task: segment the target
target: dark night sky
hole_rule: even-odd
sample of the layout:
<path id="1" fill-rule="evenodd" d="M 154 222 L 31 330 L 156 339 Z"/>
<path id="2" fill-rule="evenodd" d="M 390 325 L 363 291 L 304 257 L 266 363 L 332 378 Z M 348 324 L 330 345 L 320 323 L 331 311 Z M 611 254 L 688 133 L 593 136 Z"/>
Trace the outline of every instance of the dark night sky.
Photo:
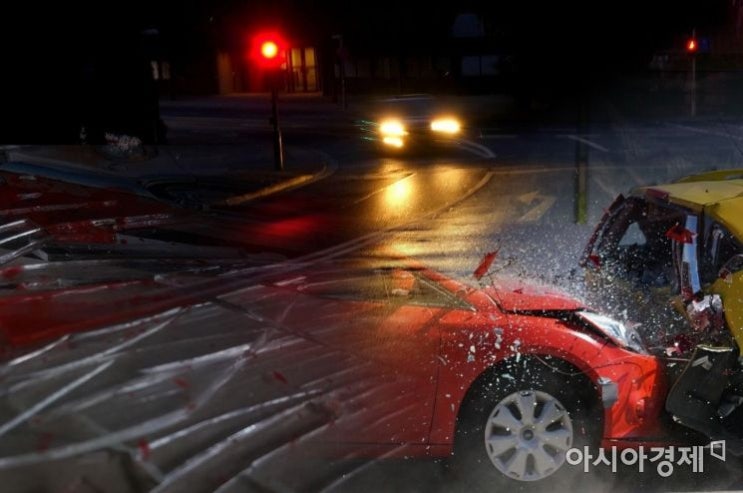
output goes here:
<path id="1" fill-rule="evenodd" d="M 64 2 L 52 3 L 20 2 L 13 6 L 3 5 L 3 18 L 4 58 L 16 62 L 28 55 L 35 57 L 46 53 L 50 56 L 75 57 L 95 46 L 122 44 L 129 33 L 136 33 L 144 27 L 155 26 L 168 36 L 172 49 L 187 53 L 214 42 L 229 43 L 252 26 L 276 24 L 291 32 L 302 32 L 306 38 L 322 39 L 339 31 L 364 51 L 401 45 L 410 50 L 422 49 L 445 36 L 456 12 L 470 11 L 483 15 L 489 30 L 498 33 L 511 49 L 542 59 L 549 53 L 567 60 L 575 58 L 583 63 L 593 55 L 610 54 L 617 60 L 667 47 L 675 37 L 696 27 L 700 32 L 713 32 L 726 23 L 734 0 L 626 0 L 621 2 L 589 1 L 458 1 L 448 5 L 431 2 L 379 0 L 360 2 L 344 0 L 305 1 L 297 0 L 129 0 L 125 2 Z"/>
<path id="2" fill-rule="evenodd" d="M 342 32 L 352 53 L 398 55 L 422 53 L 449 42 L 448 33 L 456 13 L 473 12 L 481 15 L 495 45 L 519 56 L 527 79 L 548 71 L 570 80 L 586 73 L 629 70 L 646 67 L 650 56 L 658 50 L 673 48 L 695 27 L 701 36 L 713 34 L 732 24 L 733 5 L 743 0 L 627 0 L 619 2 L 593 1 L 531 1 L 463 0 L 444 5 L 428 1 L 375 0 L 371 1 L 331 0 L 318 1 L 284 0 L 130 0 L 123 2 L 61 2 L 51 3 L 26 0 L 19 2 L 4 2 L 0 9 L 0 61 L 2 68 L 0 99 L 7 127 L 18 127 L 9 115 L 46 121 L 80 110 L 72 103 L 81 93 L 81 68 L 93 58 L 99 61 L 116 82 L 116 89 L 136 86 L 140 68 L 138 61 L 142 29 L 154 27 L 160 29 L 165 58 L 185 64 L 208 55 L 213 48 L 235 46 L 256 26 L 274 25 L 311 44 L 327 43 L 331 35 Z"/>

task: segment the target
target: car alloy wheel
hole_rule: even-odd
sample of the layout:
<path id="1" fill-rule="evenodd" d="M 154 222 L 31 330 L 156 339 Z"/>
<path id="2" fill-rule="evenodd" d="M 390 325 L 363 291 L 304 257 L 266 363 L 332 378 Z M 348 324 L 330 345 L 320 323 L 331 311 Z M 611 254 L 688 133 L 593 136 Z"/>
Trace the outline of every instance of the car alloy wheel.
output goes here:
<path id="1" fill-rule="evenodd" d="M 569 467 L 564 456 L 570 448 L 599 447 L 602 439 L 604 410 L 597 389 L 584 373 L 568 363 L 559 359 L 525 358 L 519 362 L 513 361 L 504 362 L 481 375 L 468 391 L 459 412 L 453 456 L 445 465 L 445 470 L 453 480 L 460 481 L 484 491 L 517 489 L 521 491 L 541 491 L 553 484 L 559 484 L 563 490 L 586 479 L 580 468 Z"/>
<path id="2" fill-rule="evenodd" d="M 488 417 L 484 429 L 485 448 L 488 456 L 496 468 L 506 476 L 522 481 L 537 481 L 545 478 L 559 469 L 565 461 L 565 454 L 572 445 L 573 439 L 573 426 L 569 413 L 559 400 L 546 392 L 535 390 L 521 390 L 510 394 L 497 403 Z"/>

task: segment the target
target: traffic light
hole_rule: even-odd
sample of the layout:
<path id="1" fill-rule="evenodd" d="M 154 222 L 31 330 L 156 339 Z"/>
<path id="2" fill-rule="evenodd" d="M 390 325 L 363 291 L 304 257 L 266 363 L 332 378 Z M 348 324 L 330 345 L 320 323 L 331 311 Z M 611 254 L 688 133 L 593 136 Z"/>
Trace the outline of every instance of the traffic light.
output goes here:
<path id="1" fill-rule="evenodd" d="M 272 60 L 278 56 L 279 52 L 278 45 L 273 41 L 264 41 L 261 46 L 261 53 L 262 57 L 266 60 Z"/>
<path id="2" fill-rule="evenodd" d="M 276 32 L 264 32 L 256 35 L 253 39 L 251 45 L 251 58 L 261 67 L 267 69 L 279 69 L 286 61 L 286 43 L 281 35 Z"/>
<path id="3" fill-rule="evenodd" d="M 694 53 L 697 51 L 698 45 L 697 40 L 693 37 L 687 41 L 686 46 L 686 51 L 690 53 Z"/>
<path id="4" fill-rule="evenodd" d="M 263 31 L 251 36 L 248 51 L 248 58 L 259 67 L 267 82 L 271 92 L 271 101 L 272 115 L 270 121 L 273 126 L 274 159 L 276 171 L 283 171 L 284 163 L 283 140 L 279 123 L 278 100 L 278 95 L 285 73 L 281 70 L 286 68 L 288 44 L 279 31 Z"/>

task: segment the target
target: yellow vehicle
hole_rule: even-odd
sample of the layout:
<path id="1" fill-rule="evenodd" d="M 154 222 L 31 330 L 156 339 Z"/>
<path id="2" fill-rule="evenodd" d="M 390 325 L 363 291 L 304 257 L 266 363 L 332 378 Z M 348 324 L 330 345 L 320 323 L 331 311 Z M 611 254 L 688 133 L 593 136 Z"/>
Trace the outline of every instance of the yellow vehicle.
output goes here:
<path id="1" fill-rule="evenodd" d="M 658 354 L 683 365 L 675 365 L 683 370 L 676 378 L 666 402 L 666 408 L 677 421 L 714 439 L 726 439 L 729 447 L 743 452 L 740 432 L 743 428 L 743 367 L 739 358 L 743 342 L 743 169 L 710 172 L 687 177 L 673 183 L 635 188 L 627 197 L 620 195 L 606 212 L 590 239 L 581 259 L 591 293 L 601 292 L 615 310 L 624 311 L 629 319 L 641 324 L 638 330 L 650 347 L 655 347 Z"/>

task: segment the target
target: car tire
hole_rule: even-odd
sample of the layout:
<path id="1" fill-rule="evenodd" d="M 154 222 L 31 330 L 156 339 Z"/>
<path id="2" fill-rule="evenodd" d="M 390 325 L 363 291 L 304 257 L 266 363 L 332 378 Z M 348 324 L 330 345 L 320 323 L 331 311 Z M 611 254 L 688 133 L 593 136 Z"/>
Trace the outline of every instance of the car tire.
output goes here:
<path id="1" fill-rule="evenodd" d="M 449 463 L 450 471 L 457 483 L 475 491 L 496 491 L 495 486 L 523 491 L 548 490 L 566 490 L 587 479 L 582 467 L 569 465 L 564 457 L 568 449 L 589 446 L 595 452 L 599 446 L 603 431 L 603 411 L 595 388 L 586 377 L 570 365 L 559 363 L 551 368 L 539 362 L 522 361 L 490 372 L 478 381 L 468 394 L 459 415 L 453 458 Z"/>

